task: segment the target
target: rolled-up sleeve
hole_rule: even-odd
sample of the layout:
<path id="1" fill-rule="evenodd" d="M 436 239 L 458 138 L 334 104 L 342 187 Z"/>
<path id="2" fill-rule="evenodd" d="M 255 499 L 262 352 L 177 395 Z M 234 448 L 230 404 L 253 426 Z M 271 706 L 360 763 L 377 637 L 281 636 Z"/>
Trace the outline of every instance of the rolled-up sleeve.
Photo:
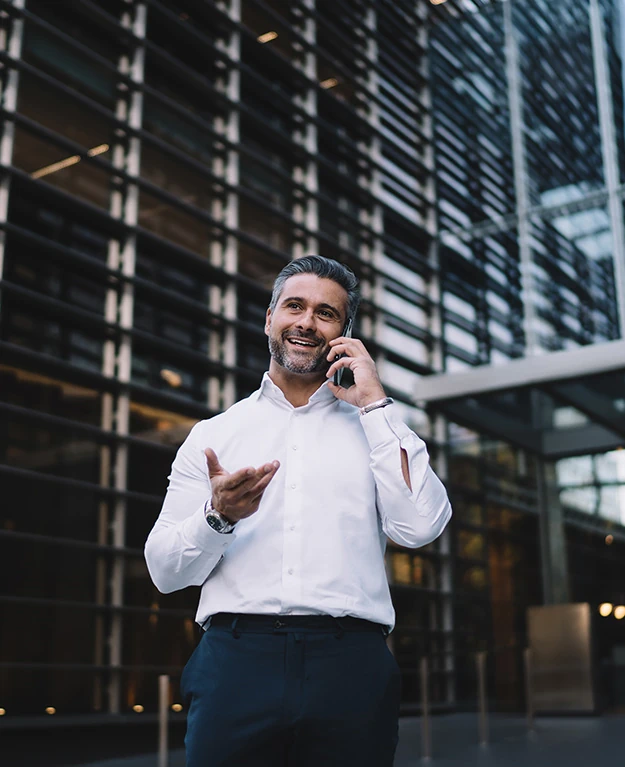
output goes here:
<path id="1" fill-rule="evenodd" d="M 370 466 L 375 479 L 378 511 L 384 533 L 397 544 L 412 548 L 422 546 L 436 539 L 442 532 L 451 517 L 452 512 L 446 489 L 431 467 L 426 445 L 396 414 L 393 405 L 371 411 L 360 418 L 370 449 Z M 402 470 L 400 448 L 406 450 L 412 490 L 406 484 Z"/>
<path id="2" fill-rule="evenodd" d="M 234 539 L 236 533 L 222 534 L 215 531 L 207 524 L 204 514 L 204 506 L 211 492 L 204 451 L 199 439 L 203 424 L 199 423 L 194 427 L 176 455 L 169 478 L 169 485 L 160 514 L 145 543 L 145 558 L 150 575 L 156 587 L 164 594 L 194 585 L 199 586 L 204 583 Z"/>

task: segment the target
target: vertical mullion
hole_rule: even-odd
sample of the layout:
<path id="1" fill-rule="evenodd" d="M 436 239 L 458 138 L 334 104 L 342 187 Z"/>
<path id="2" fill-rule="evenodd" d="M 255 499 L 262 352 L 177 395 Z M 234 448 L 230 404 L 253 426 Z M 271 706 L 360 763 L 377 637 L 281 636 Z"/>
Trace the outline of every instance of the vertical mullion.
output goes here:
<path id="1" fill-rule="evenodd" d="M 538 341 L 536 329 L 536 313 L 534 303 L 534 294 L 533 261 L 531 245 L 531 223 L 529 217 L 529 197 L 525 140 L 525 130 L 519 54 L 512 16 L 512 0 L 503 0 L 503 17 L 505 41 L 505 53 L 512 146 L 513 168 L 517 207 L 517 220 L 524 319 L 523 324 L 525 339 L 525 356 L 532 356 L 538 352 Z"/>
<path id="2" fill-rule="evenodd" d="M 222 78 L 218 79 L 216 85 L 234 105 L 225 118 L 219 115 L 215 119 L 215 130 L 229 141 L 232 148 L 240 141 L 240 120 L 238 106 L 241 98 L 240 91 L 241 34 L 238 28 L 241 21 L 241 0 L 229 0 L 218 5 L 235 24 L 227 40 L 218 40 L 218 47 L 229 56 L 230 65 Z M 214 359 L 221 357 L 226 369 L 224 380 L 220 387 L 218 380 L 212 377 L 209 383 L 209 407 L 216 410 L 226 409 L 236 402 L 236 376 L 230 369 L 237 365 L 237 329 L 232 321 L 226 325 L 222 331 L 216 331 L 210 335 L 209 350 Z M 236 275 L 238 271 L 238 240 L 234 234 L 224 233 L 220 240 L 213 243 L 211 250 L 211 263 L 220 268 L 228 275 Z M 210 309 L 229 320 L 236 320 L 238 312 L 237 286 L 233 280 L 228 280 L 223 288 L 213 287 L 210 292 Z M 220 191 L 221 197 L 213 201 L 213 216 L 233 231 L 238 229 L 239 221 L 238 195 L 233 191 Z M 239 185 L 239 154 L 235 148 L 224 149 L 224 156 L 215 158 L 213 169 L 216 174 L 224 179 L 231 189 Z"/>
<path id="3" fill-rule="evenodd" d="M 110 265 L 120 270 L 125 277 L 134 277 L 136 261 L 136 226 L 138 221 L 139 191 L 138 185 L 130 180 L 123 191 L 113 190 L 111 201 L 111 213 L 132 228 L 126 235 L 120 251 L 113 242 L 109 253 Z M 131 280 L 126 280 L 107 305 L 107 310 L 111 311 L 122 332 L 119 344 L 115 350 L 114 369 L 117 379 L 125 385 L 131 381 L 132 355 L 131 331 L 133 326 L 134 302 L 134 289 Z M 115 146 L 114 163 L 126 172 L 130 178 L 138 178 L 140 168 L 140 139 L 132 132 L 142 128 L 143 96 L 140 88 L 133 88 L 124 99 L 118 100 L 117 117 L 128 125 L 129 131 L 126 137 L 126 144 Z M 146 33 L 147 7 L 143 2 L 137 2 L 122 16 L 122 26 L 133 31 L 135 41 L 132 56 L 121 56 L 119 67 L 120 73 L 130 77 L 133 83 L 140 87 L 144 80 L 145 47 L 142 43 Z M 122 692 L 121 675 L 117 669 L 122 663 L 122 614 L 116 610 L 111 617 L 109 640 L 109 657 L 112 670 L 109 685 L 109 713 L 120 713 Z M 112 419 L 111 426 L 117 435 L 125 436 L 129 433 L 130 396 L 125 388 L 105 414 Z M 117 498 L 114 503 L 113 517 L 110 526 L 110 536 L 113 547 L 125 546 L 127 502 L 125 498 Z M 110 585 L 110 604 L 116 607 L 122 607 L 125 564 L 125 556 L 119 555 L 113 558 Z M 123 443 L 116 445 L 112 481 L 116 490 L 127 490 L 128 456 L 128 444 Z M 112 364 L 108 356 L 105 363 Z"/>
<path id="4" fill-rule="evenodd" d="M 589 11 L 599 119 L 601 135 L 604 176 L 608 194 L 608 211 L 611 225 L 613 248 L 613 257 L 619 324 L 620 337 L 625 339 L 625 227 L 623 219 L 623 201 L 620 194 L 620 185 L 617 150 L 615 136 L 615 123 L 605 40 L 605 32 L 597 0 L 589 0 Z"/>
<path id="5" fill-rule="evenodd" d="M 14 16 L 7 22 L 7 29 L 0 30 L 0 49 L 7 52 L 10 58 L 18 60 L 21 56 L 24 23 L 22 17 Z M 16 113 L 19 81 L 19 70 L 7 66 L 5 82 L 0 82 L 0 102 L 6 113 L 11 114 Z M 12 163 L 14 142 L 15 124 L 10 118 L 4 117 L 0 139 L 0 166 L 9 167 Z M 0 225 L 7 223 L 10 186 L 10 175 L 5 172 L 0 180 Z M 3 278 L 6 235 L 4 228 L 0 232 L 0 282 Z M 13 0 L 12 5 L 20 11 L 25 5 L 25 0 Z M 0 290 L 0 307 L 2 294 Z M 8 12 L 3 12 L 8 17 Z"/>
<path id="6" fill-rule="evenodd" d="M 374 307 L 374 317 L 368 316 L 361 319 L 362 334 L 376 341 L 382 341 L 383 321 L 379 308 L 384 305 L 384 281 L 382 276 L 384 253 L 384 218 L 381 200 L 382 194 L 382 185 L 380 168 L 382 161 L 381 137 L 377 133 L 371 137 L 366 148 L 373 166 L 368 181 L 369 190 L 377 201 L 372 203 L 370 210 L 360 210 L 360 219 L 364 226 L 368 224 L 374 233 L 371 245 L 364 242 L 359 242 L 359 255 L 363 262 L 369 263 L 374 267 L 373 276 L 361 281 L 362 297 L 371 301 Z M 367 68 L 367 75 L 359 75 L 365 93 L 369 92 L 372 98 L 368 99 L 368 115 L 363 115 L 375 132 L 380 129 L 380 108 L 376 99 L 379 93 L 379 76 L 375 67 Z M 378 33 L 377 14 L 375 3 L 370 3 L 364 13 L 364 23 L 367 33 L 363 32 L 361 39 L 365 46 L 364 58 L 374 65 L 378 63 L 379 53 L 377 37 Z M 376 355 L 377 366 L 384 366 L 384 352 L 378 351 Z"/>
<path id="7" fill-rule="evenodd" d="M 310 85 L 306 89 L 305 95 L 295 97 L 295 106 L 303 109 L 311 120 L 295 130 L 294 140 L 304 147 L 308 155 L 300 163 L 293 168 L 293 178 L 296 183 L 305 187 L 307 194 L 299 200 L 296 196 L 293 206 L 293 219 L 296 224 L 300 224 L 311 232 L 318 232 L 319 225 L 318 204 L 314 196 L 319 191 L 317 162 L 315 158 L 318 150 L 318 131 L 314 120 L 317 115 L 317 92 L 315 87 L 317 80 L 317 60 L 315 51 L 317 31 L 314 13 L 316 0 L 300 0 L 307 12 L 298 14 L 301 19 L 301 27 L 299 31 L 309 44 L 308 50 L 302 52 L 301 60 L 295 62 L 310 81 Z M 318 238 L 312 234 L 294 239 L 292 258 L 298 258 L 307 254 L 316 253 L 318 249 Z"/>

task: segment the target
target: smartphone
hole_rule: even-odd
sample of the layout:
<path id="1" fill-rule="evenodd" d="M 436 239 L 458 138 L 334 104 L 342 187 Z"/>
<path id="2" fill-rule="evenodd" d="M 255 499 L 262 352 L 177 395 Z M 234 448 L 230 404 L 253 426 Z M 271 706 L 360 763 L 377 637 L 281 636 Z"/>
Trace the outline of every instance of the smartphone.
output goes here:
<path id="1" fill-rule="evenodd" d="M 352 338 L 353 321 L 354 320 L 350 318 L 343 329 L 342 336 L 349 338 Z M 344 372 L 344 367 L 334 373 L 333 380 L 335 385 L 339 386 Z M 343 354 L 336 359 L 339 359 L 345 356 L 347 356 Z"/>

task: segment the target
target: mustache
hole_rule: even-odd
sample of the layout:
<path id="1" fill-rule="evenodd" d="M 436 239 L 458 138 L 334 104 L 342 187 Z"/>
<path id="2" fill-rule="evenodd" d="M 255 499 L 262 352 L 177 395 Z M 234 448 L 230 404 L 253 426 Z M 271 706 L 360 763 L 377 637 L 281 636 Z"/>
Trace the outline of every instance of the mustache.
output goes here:
<path id="1" fill-rule="evenodd" d="M 313 334 L 309 334 L 298 332 L 289 331 L 285 331 L 282 335 L 282 339 L 285 340 L 288 338 L 298 338 L 307 341 L 316 343 L 318 345 L 322 345 L 325 343 L 324 339 L 319 338 Z"/>

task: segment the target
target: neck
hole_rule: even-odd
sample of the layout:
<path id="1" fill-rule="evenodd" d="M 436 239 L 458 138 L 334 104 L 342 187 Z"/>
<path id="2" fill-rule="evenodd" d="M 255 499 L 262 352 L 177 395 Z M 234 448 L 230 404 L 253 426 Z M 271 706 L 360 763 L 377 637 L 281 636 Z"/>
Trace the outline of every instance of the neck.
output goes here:
<path id="1" fill-rule="evenodd" d="M 269 372 L 269 376 L 275 385 L 280 388 L 288 402 L 296 408 L 308 404 L 310 398 L 319 388 L 326 379 L 324 373 L 299 374 L 290 372 L 276 363 L 272 359 L 270 363 Z"/>

